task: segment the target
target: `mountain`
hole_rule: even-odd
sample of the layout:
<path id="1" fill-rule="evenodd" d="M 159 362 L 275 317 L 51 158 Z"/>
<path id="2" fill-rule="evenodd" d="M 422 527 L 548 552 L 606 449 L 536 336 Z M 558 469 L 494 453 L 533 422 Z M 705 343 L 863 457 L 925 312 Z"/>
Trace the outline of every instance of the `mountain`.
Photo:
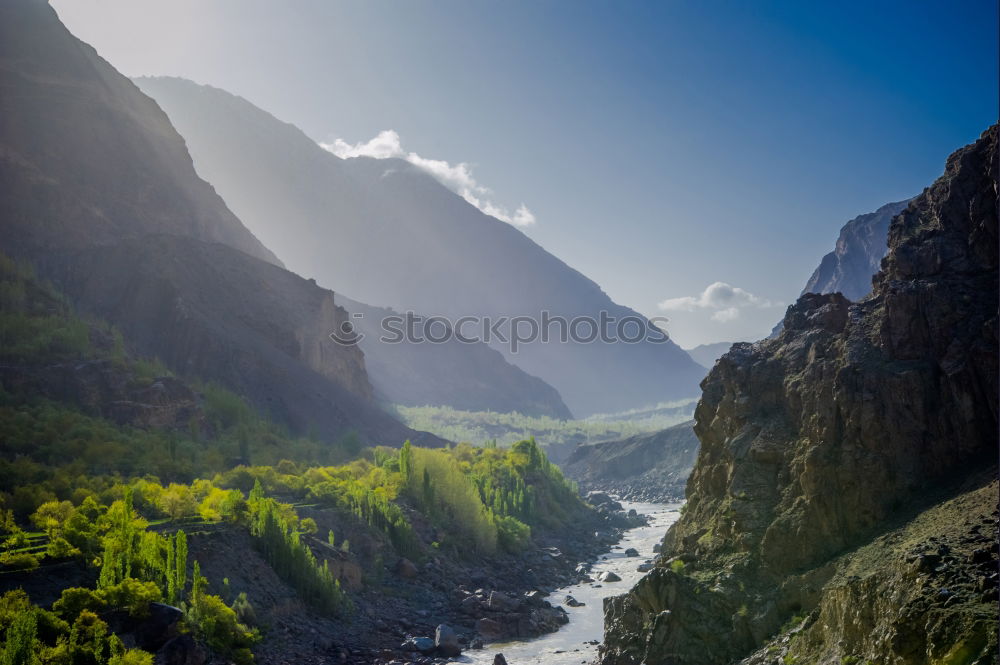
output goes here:
<path id="1" fill-rule="evenodd" d="M 538 321 L 544 312 L 570 319 L 580 316 L 598 320 L 602 311 L 619 320 L 628 317 L 645 318 L 615 303 L 593 282 L 541 248 L 519 230 L 479 211 L 424 171 L 401 159 L 339 158 L 326 151 L 298 129 L 280 121 L 245 100 L 217 89 L 174 78 L 143 78 L 136 82 L 162 105 L 187 141 L 200 174 L 210 180 L 241 219 L 294 270 L 363 302 L 426 315 L 492 317 L 526 316 Z M 521 345 L 514 354 L 502 344 L 495 345 L 511 362 L 554 387 L 577 418 L 598 412 L 614 412 L 694 395 L 704 371 L 671 341 L 634 343 L 536 343 Z M 586 323 L 577 328 L 583 337 L 590 331 Z M 554 337 L 560 332 L 555 324 L 549 328 Z"/>
<path id="2" fill-rule="evenodd" d="M 635 435 L 621 440 L 579 444 L 561 467 L 565 474 L 578 482 L 583 489 L 611 491 L 625 499 L 639 501 L 671 501 L 683 496 L 685 485 L 696 460 L 698 451 L 698 440 L 693 431 L 693 420 L 653 433 Z"/>
<path id="3" fill-rule="evenodd" d="M 380 324 L 389 317 L 400 315 L 391 309 L 374 307 L 337 295 L 335 300 L 349 312 L 354 329 L 362 335 L 359 345 L 365 356 L 365 365 L 378 400 L 402 406 L 446 406 L 465 411 L 488 411 L 500 413 L 518 413 L 529 416 L 546 416 L 564 420 L 573 418 L 557 391 L 540 379 L 507 362 L 499 352 L 482 343 L 464 343 L 452 337 L 443 343 L 420 344 L 381 338 L 386 334 Z"/>
<path id="4" fill-rule="evenodd" d="M 806 283 L 802 293 L 841 293 L 851 301 L 858 301 L 872 291 L 872 278 L 879 270 L 882 259 L 888 251 L 887 238 L 891 220 L 906 208 L 910 199 L 886 204 L 874 212 L 860 215 L 846 223 L 841 230 L 834 250 L 823 257 L 819 265 Z"/>
<path id="5" fill-rule="evenodd" d="M 335 344 L 327 335 L 346 319 L 347 313 L 333 303 L 333 294 L 281 268 L 273 254 L 232 213 L 211 186 L 197 176 L 182 138 L 156 103 L 65 29 L 46 2 L 11 0 L 0 5 L 0 249 L 13 258 L 33 262 L 43 278 L 53 280 L 80 311 L 104 318 L 124 332 L 129 345 L 144 356 L 157 356 L 182 375 L 217 381 L 249 398 L 254 405 L 299 432 L 312 432 L 332 441 L 355 429 L 367 440 L 396 444 L 418 435 L 376 408 L 360 350 Z"/>
<path id="6" fill-rule="evenodd" d="M 737 344 L 718 362 L 703 383 L 704 392 L 694 418 L 701 449 L 688 485 L 686 511 L 664 538 L 665 560 L 628 593 L 607 602 L 603 665 L 729 663 L 750 656 L 746 663 L 991 663 L 996 659 L 998 351 L 998 126 L 992 126 L 974 143 L 950 155 L 943 175 L 893 219 L 888 236 L 889 249 L 870 296 L 854 304 L 841 294 L 805 294 L 788 310 L 780 336 L 754 344 Z"/>
<path id="7" fill-rule="evenodd" d="M 716 343 L 704 344 L 685 350 L 697 363 L 708 369 L 712 368 L 717 360 L 733 345 L 733 342 L 718 342 Z"/>
<path id="8" fill-rule="evenodd" d="M 862 214 L 846 223 L 841 229 L 834 250 L 823 257 L 819 265 L 810 277 L 800 294 L 813 293 L 827 294 L 840 292 L 851 301 L 860 300 L 871 292 L 873 276 L 879 271 L 882 259 L 888 251 L 887 238 L 891 220 L 906 208 L 912 198 L 903 201 L 888 203 L 871 213 Z M 771 336 L 777 336 L 783 323 L 779 322 L 772 331 Z"/>

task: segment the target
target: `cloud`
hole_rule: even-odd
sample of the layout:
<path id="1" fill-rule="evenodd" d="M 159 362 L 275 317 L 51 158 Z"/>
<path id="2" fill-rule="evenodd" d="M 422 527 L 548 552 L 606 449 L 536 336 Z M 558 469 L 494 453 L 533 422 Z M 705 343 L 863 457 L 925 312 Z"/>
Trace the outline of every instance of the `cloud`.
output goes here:
<path id="1" fill-rule="evenodd" d="M 319 143 L 321 147 L 344 159 L 364 156 L 377 159 L 400 158 L 427 172 L 471 204 L 486 214 L 518 227 L 532 226 L 537 221 L 534 215 L 523 202 L 512 212 L 490 200 L 491 190 L 477 182 L 468 163 L 462 162 L 453 165 L 447 161 L 425 158 L 414 152 L 403 151 L 399 134 L 393 130 L 384 130 L 369 141 L 350 144 L 340 138 L 335 139 L 333 143 Z"/>
<path id="2" fill-rule="evenodd" d="M 755 295 L 741 288 L 733 286 L 724 282 L 714 282 L 707 287 L 698 295 L 672 298 L 661 301 L 657 306 L 664 311 L 683 311 L 714 310 L 711 316 L 711 320 L 724 323 L 738 319 L 743 308 L 770 308 L 783 306 L 782 302 L 774 302 Z"/>

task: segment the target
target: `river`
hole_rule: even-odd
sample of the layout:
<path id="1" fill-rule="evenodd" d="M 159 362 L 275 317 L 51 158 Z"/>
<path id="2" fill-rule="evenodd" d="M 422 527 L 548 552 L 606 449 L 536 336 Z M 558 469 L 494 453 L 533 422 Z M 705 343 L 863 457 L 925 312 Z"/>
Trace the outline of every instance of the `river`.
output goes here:
<path id="1" fill-rule="evenodd" d="M 530 640 L 488 644 L 484 649 L 468 652 L 454 662 L 492 665 L 495 653 L 503 653 L 509 665 L 577 665 L 594 662 L 598 646 L 589 643 L 603 640 L 603 599 L 608 596 L 621 594 L 630 589 L 643 574 L 637 571 L 638 565 L 654 557 L 653 548 L 662 538 L 668 527 L 679 518 L 680 504 L 666 504 L 621 502 L 626 510 L 633 509 L 649 517 L 649 525 L 629 530 L 618 544 L 619 549 L 613 549 L 599 558 L 590 574 L 594 578 L 604 571 L 612 571 L 622 578 L 621 582 L 607 583 L 594 582 L 569 586 L 554 591 L 548 599 L 553 605 L 562 604 L 568 614 L 569 622 L 558 631 Z M 568 607 L 564 603 L 567 594 L 586 605 L 579 607 Z M 640 557 L 625 557 L 624 550 L 635 547 Z"/>

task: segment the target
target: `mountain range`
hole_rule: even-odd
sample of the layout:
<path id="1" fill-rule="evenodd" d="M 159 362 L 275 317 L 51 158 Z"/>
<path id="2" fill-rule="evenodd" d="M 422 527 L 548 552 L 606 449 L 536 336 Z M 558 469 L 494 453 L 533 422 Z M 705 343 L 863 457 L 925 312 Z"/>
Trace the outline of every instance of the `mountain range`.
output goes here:
<path id="1" fill-rule="evenodd" d="M 162 106 L 189 145 L 198 173 L 213 183 L 230 207 L 291 269 L 362 302 L 428 316 L 463 317 L 542 317 L 541 313 L 598 320 L 601 311 L 617 319 L 642 316 L 611 301 L 599 286 L 540 247 L 517 228 L 483 213 L 421 169 L 402 159 L 340 158 L 320 147 L 312 138 L 239 97 L 218 89 L 175 78 L 142 78 L 136 82 Z M 504 344 L 495 345 L 512 363 L 555 388 L 575 416 L 614 412 L 695 395 L 703 370 L 671 341 L 634 343 L 528 343 L 513 352 Z"/>

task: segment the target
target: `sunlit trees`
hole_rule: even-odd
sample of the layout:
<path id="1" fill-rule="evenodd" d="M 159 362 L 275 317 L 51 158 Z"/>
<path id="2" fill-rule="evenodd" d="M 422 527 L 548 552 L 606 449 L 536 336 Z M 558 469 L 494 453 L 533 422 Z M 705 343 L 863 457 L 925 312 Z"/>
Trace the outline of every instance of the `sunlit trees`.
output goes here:
<path id="1" fill-rule="evenodd" d="M 254 489 L 250 503 L 251 517 L 251 531 L 258 549 L 268 561 L 277 574 L 294 587 L 303 599 L 321 611 L 333 614 L 342 613 L 349 609 L 350 603 L 325 561 L 320 566 L 309 547 L 302 542 L 302 536 L 283 514 L 280 505 L 274 500 L 263 496 L 258 484 Z"/>

